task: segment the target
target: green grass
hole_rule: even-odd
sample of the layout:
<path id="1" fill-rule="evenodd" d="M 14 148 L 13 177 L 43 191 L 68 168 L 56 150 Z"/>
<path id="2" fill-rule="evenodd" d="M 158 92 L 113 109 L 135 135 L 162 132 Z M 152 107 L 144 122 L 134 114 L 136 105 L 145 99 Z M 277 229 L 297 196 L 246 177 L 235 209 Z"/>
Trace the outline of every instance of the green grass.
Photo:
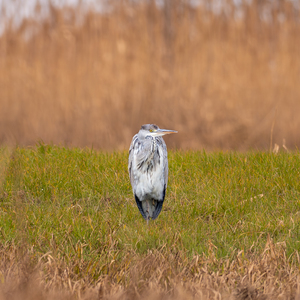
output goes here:
<path id="1" fill-rule="evenodd" d="M 263 249 L 269 236 L 275 242 L 285 242 L 287 255 L 299 250 L 300 230 L 300 165 L 299 152 L 277 154 L 258 152 L 237 153 L 233 152 L 219 152 L 207 153 L 203 151 L 193 152 L 169 151 L 169 182 L 163 210 L 156 221 L 152 221 L 148 227 L 137 209 L 131 189 L 127 168 L 128 152 L 105 153 L 89 149 L 71 149 L 41 144 L 31 149 L 18 148 L 13 150 L 1 149 L 2 183 L 0 198 L 0 243 L 26 245 L 36 259 L 49 252 L 54 256 L 68 260 L 75 257 L 93 268 L 93 261 L 97 261 L 100 272 L 104 271 L 105 262 L 126 257 L 131 253 L 143 255 L 151 250 L 164 249 L 173 253 L 180 251 L 190 258 L 197 254 L 208 254 L 213 250 L 217 258 L 225 258 L 241 250 L 247 251 L 253 246 L 257 252 Z"/>

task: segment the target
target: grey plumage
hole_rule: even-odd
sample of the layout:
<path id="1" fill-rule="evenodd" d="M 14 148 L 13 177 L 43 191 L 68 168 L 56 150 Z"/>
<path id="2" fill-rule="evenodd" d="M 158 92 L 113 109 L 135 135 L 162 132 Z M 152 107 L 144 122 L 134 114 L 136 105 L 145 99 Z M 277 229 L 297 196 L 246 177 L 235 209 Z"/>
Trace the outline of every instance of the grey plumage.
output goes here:
<path id="1" fill-rule="evenodd" d="M 128 167 L 132 188 L 139 211 L 146 220 L 157 218 L 162 208 L 168 181 L 168 167 L 167 148 L 162 136 L 166 134 L 175 133 L 178 131 L 160 129 L 156 124 L 147 124 L 142 126 L 140 130 L 133 138 L 130 146 L 129 153 Z"/>

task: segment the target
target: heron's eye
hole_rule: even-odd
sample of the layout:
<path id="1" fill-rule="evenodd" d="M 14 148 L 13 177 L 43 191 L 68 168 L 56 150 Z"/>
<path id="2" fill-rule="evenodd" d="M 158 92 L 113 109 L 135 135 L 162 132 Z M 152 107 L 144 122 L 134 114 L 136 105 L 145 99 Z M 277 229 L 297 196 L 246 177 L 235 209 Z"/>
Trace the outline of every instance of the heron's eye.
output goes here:
<path id="1" fill-rule="evenodd" d="M 153 129 L 148 130 L 151 132 L 153 132 Z"/>

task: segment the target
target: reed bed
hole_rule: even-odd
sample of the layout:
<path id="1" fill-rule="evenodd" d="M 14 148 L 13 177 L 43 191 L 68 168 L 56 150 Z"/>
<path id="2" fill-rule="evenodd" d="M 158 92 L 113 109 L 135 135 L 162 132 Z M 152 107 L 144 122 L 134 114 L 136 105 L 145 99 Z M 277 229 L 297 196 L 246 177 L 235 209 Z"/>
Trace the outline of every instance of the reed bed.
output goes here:
<path id="1" fill-rule="evenodd" d="M 185 253 L 181 252 L 174 253 L 166 248 L 148 251 L 145 255 L 130 253 L 120 261 L 113 259 L 115 249 L 111 248 L 111 252 L 106 255 L 112 259 L 102 266 L 97 265 L 97 262 L 86 263 L 80 256 L 80 247 L 76 258 L 64 255 L 60 258 L 54 257 L 53 253 L 46 253 L 37 259 L 31 249 L 21 249 L 12 245 L 2 245 L 0 251 L 1 262 L 0 267 L 0 300 L 28 299 L 32 300 L 55 299 L 110 299 L 127 300 L 150 299 L 148 300 L 171 299 L 179 300 L 188 299 L 200 300 L 213 299 L 238 300 L 299 299 L 300 295 L 299 280 L 299 254 L 295 252 L 291 257 L 286 256 L 284 244 L 276 244 L 269 238 L 262 253 L 256 253 L 253 249 L 247 252 L 232 253 L 232 258 L 222 259 L 216 259 L 214 252 L 214 247 L 212 247 L 209 256 L 201 255 L 195 256 L 191 259 L 187 259 Z M 101 276 L 95 278 L 94 272 L 102 272 Z"/>
<path id="2" fill-rule="evenodd" d="M 114 149 L 127 149 L 133 136 L 143 123 L 155 123 L 164 128 L 176 129 L 180 133 L 168 141 L 169 146 L 184 149 L 272 149 L 275 143 L 293 150 L 300 145 L 299 129 L 300 93 L 299 77 L 300 67 L 300 28 L 297 1 L 282 1 L 271 4 L 267 1 L 242 2 L 238 5 L 228 0 L 218 12 L 207 2 L 197 7 L 189 5 L 186 1 L 166 1 L 164 6 L 158 6 L 154 2 L 106 1 L 106 9 L 101 12 L 83 10 L 80 6 L 58 8 L 49 2 L 49 15 L 42 17 L 38 6 L 34 17 L 23 20 L 19 27 L 14 26 L 12 21 L 6 18 L 5 29 L 0 38 L 0 142 L 4 144 L 33 145 L 38 139 L 48 143 L 82 147 L 86 146 L 109 150 Z"/>

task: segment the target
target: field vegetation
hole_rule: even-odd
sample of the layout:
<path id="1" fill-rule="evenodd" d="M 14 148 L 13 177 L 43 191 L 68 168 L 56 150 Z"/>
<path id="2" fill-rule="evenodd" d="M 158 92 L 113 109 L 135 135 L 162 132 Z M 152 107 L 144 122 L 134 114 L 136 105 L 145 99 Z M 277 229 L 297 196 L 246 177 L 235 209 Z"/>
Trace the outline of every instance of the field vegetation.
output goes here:
<path id="1" fill-rule="evenodd" d="M 137 209 L 132 193 L 127 170 L 128 152 L 99 152 L 91 149 L 67 148 L 41 144 L 31 148 L 2 148 L 0 158 L 2 168 L 0 241 L 0 299 L 127 299 L 298 299 L 299 295 L 300 173 L 299 153 L 234 152 L 174 151 L 169 152 L 170 174 L 166 200 L 159 218 L 148 226 Z"/>
<path id="2" fill-rule="evenodd" d="M 2 9 L 1 22 L 4 30 L 0 38 L 0 142 L 12 145 L 34 145 L 39 138 L 48 143 L 83 147 L 88 146 L 108 150 L 126 150 L 133 135 L 144 123 L 155 123 L 164 128 L 176 129 L 181 133 L 168 140 L 170 147 L 184 149 L 223 149 L 246 150 L 250 148 L 268 150 L 276 144 L 292 149 L 300 145 L 299 129 L 300 93 L 299 77 L 300 71 L 300 30 L 298 1 L 218 1 L 222 6 L 212 5 L 213 1 L 202 1 L 200 6 L 191 6 L 188 1 L 164 0 L 165 6 L 159 5 L 154 1 L 104 1 L 106 9 L 100 13 L 93 9 L 87 14 L 81 6 L 58 8 L 49 0 L 49 13 L 46 17 L 41 14 L 46 10 L 37 5 L 35 16 L 25 19 L 17 28 Z M 23 3 L 19 0 L 20 11 Z"/>
<path id="3" fill-rule="evenodd" d="M 185 0 L 145 1 L 108 1 L 101 11 L 84 9 L 82 0 L 77 7 L 57 7 L 50 0 L 48 15 L 41 5 L 37 5 L 34 15 L 25 19 L 17 26 L 4 10 L 0 11 L 0 203 L 0 300 L 81 299 L 150 299 L 228 299 L 243 300 L 300 299 L 300 162 L 299 158 L 300 98 L 300 29 L 298 1 L 225 1 L 219 6 L 212 5 L 213 1 L 202 1 L 198 7 Z M 157 220 L 147 225 L 138 211 L 132 193 L 127 170 L 128 149 L 132 137 L 144 123 L 155 123 L 162 128 L 178 130 L 178 134 L 166 138 L 169 151 L 169 184 L 163 210 Z M 22 10 L 22 0 L 16 0 L 17 6 Z"/>

